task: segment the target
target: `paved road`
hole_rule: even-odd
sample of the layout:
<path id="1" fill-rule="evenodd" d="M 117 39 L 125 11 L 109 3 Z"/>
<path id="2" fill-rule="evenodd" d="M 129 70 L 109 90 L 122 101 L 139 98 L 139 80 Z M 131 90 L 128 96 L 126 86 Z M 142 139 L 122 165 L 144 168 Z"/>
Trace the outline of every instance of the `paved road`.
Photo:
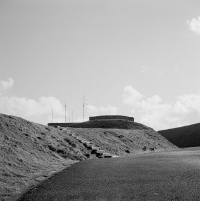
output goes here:
<path id="1" fill-rule="evenodd" d="M 75 200 L 80 201 L 84 200 L 99 201 L 110 200 L 108 201 L 129 200 L 140 200 L 165 201 L 186 200 L 190 201 L 195 200 L 200 200 L 200 151 L 196 150 L 192 151 L 187 151 L 165 152 L 161 153 L 140 155 L 131 157 L 123 157 L 107 159 L 95 159 L 75 164 L 43 183 L 37 188 L 29 192 L 19 199 L 21 201 L 67 201 Z"/>

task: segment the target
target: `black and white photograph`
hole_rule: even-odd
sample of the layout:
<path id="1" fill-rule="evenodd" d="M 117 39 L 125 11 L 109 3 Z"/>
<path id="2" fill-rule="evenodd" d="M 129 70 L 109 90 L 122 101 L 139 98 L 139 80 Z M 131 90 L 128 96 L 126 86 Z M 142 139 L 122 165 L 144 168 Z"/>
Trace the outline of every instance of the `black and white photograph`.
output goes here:
<path id="1" fill-rule="evenodd" d="M 200 201 L 200 0 L 0 0 L 0 201 Z"/>

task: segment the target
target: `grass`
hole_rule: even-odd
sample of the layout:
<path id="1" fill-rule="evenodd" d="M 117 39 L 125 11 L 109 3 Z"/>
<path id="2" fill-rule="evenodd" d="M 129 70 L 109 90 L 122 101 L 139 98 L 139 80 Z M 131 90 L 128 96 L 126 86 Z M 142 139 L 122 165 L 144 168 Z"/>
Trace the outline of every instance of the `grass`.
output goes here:
<path id="1" fill-rule="evenodd" d="M 18 117 L 11 116 L 0 114 L 0 197 L 0 201 L 14 194 L 19 193 L 24 189 L 36 184 L 69 166 L 69 165 L 79 161 L 86 160 L 91 157 L 91 151 L 79 141 L 71 135 L 79 136 L 105 152 L 114 155 L 122 156 L 134 154 L 176 149 L 176 147 L 159 134 L 149 127 L 133 122 L 129 122 L 121 120 L 117 121 L 107 121 L 97 122 L 95 121 L 77 124 L 74 126 L 84 128 L 72 128 L 58 129 L 30 122 Z"/>

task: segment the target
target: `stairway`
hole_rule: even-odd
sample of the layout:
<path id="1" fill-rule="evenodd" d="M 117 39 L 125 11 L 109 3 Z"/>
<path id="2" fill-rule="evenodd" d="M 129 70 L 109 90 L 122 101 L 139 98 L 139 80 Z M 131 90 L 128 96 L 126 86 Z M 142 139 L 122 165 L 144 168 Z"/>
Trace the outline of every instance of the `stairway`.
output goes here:
<path id="1" fill-rule="evenodd" d="M 77 140 L 81 143 L 89 150 L 91 155 L 93 155 L 98 158 L 111 158 L 114 156 L 109 153 L 107 153 L 103 150 L 102 150 L 98 147 L 94 145 L 89 141 L 86 140 L 81 137 L 77 136 L 73 133 L 70 131 L 66 130 L 68 134 Z"/>

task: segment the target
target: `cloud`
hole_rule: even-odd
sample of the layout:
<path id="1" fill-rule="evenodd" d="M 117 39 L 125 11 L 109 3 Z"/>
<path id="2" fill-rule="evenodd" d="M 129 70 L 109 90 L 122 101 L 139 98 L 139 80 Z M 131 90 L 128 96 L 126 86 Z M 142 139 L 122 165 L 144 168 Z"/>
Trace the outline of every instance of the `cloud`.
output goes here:
<path id="1" fill-rule="evenodd" d="M 158 95 L 154 95 L 153 97 L 149 98 L 145 98 L 141 94 L 142 98 L 134 100 L 133 101 L 131 105 L 130 100 L 129 98 L 127 102 L 123 98 L 123 102 L 128 104 L 132 106 L 131 112 L 135 115 L 137 116 L 137 121 L 138 121 L 151 127 L 157 130 L 165 129 L 175 127 L 182 126 L 196 122 L 198 122 L 200 117 L 200 94 L 186 94 L 179 97 L 177 97 L 177 99 L 174 103 L 170 103 L 164 102 L 160 96 Z M 125 87 L 123 97 L 126 92 L 127 87 Z M 139 95 L 140 93 L 135 90 L 132 87 L 132 91 L 136 91 Z M 131 88 L 130 85 L 129 88 Z"/>
<path id="2" fill-rule="evenodd" d="M 64 115 L 64 108 L 60 102 L 59 100 L 54 97 L 42 97 L 37 100 L 25 98 L 26 97 L 5 96 L 4 94 L 0 94 L 0 109 L 1 113 L 9 114 L 12 115 L 19 116 L 26 119 L 40 123 L 48 123 L 50 116 L 51 118 L 52 108 L 55 118 L 59 118 Z M 4 91 L 11 88 L 12 87 L 14 82 L 12 78 L 10 78 L 6 81 L 0 81 L 1 90 Z"/>
<path id="3" fill-rule="evenodd" d="M 124 92 L 122 96 L 123 98 L 123 103 L 128 105 L 132 105 L 137 104 L 139 100 L 143 97 L 140 93 L 131 87 L 132 86 L 127 85 L 124 89 Z"/>
<path id="4" fill-rule="evenodd" d="M 15 97 L 0 97 L 0 106 L 1 110 L 5 109 L 13 114 L 21 113 L 24 117 L 37 116 L 43 115 L 48 113 L 52 111 L 52 108 L 54 112 L 59 115 L 62 115 L 64 110 L 63 107 L 60 102 L 56 98 L 52 97 L 42 97 L 37 101 L 36 101 L 32 99 L 23 98 Z"/>
<path id="5" fill-rule="evenodd" d="M 7 80 L 1 80 L 0 83 L 0 94 L 9 89 L 11 89 L 14 83 L 14 80 L 11 78 L 7 78 Z"/>
<path id="6" fill-rule="evenodd" d="M 53 97 L 42 97 L 38 99 L 40 100 L 35 100 L 22 97 L 4 97 L 0 96 L 0 109 L 2 113 L 14 115 L 19 116 L 26 119 L 32 120 L 37 122 L 41 122 L 39 121 L 43 116 L 43 119 L 41 123 L 47 123 L 47 121 L 49 114 L 51 115 L 53 108 L 53 113 L 55 117 L 58 116 L 64 116 L 64 109 L 60 101 Z"/>
<path id="7" fill-rule="evenodd" d="M 112 106 L 109 106 L 109 105 L 105 107 L 102 106 L 98 108 L 92 105 L 87 105 L 86 107 L 90 115 L 111 115 L 111 114 L 113 115 L 117 113 L 117 108 Z"/>
<path id="8" fill-rule="evenodd" d="M 198 19 L 194 18 L 190 21 L 188 20 L 186 21 L 189 26 L 190 30 L 194 32 L 199 35 L 200 35 L 200 16 L 198 17 L 196 18 Z"/>

